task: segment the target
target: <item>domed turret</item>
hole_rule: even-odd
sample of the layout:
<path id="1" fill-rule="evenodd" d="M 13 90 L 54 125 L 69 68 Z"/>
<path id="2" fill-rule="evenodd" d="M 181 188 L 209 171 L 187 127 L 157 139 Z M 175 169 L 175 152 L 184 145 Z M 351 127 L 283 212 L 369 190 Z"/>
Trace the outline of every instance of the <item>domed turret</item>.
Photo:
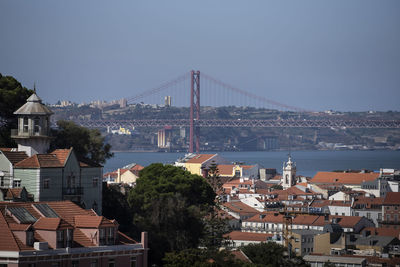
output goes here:
<path id="1" fill-rule="evenodd" d="M 35 91 L 28 99 L 26 103 L 16 111 L 14 113 L 18 118 L 18 129 L 14 129 L 11 134 L 13 139 L 18 143 L 18 151 L 25 151 L 30 156 L 40 153 L 47 153 L 50 142 L 50 117 L 53 113 L 48 107 L 43 104 L 41 99 L 37 96 Z"/>

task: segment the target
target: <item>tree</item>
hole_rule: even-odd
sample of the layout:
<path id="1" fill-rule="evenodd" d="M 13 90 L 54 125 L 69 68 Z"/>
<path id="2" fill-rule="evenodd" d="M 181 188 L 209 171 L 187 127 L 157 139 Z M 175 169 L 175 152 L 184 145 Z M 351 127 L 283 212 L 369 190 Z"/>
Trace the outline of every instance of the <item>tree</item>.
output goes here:
<path id="1" fill-rule="evenodd" d="M 16 145 L 11 138 L 11 128 L 17 128 L 17 117 L 13 113 L 19 108 L 26 103 L 27 98 L 33 93 L 33 90 L 29 90 L 21 85 L 16 79 L 11 76 L 3 76 L 0 72 L 0 147 L 12 147 Z"/>
<path id="2" fill-rule="evenodd" d="M 215 194 L 210 186 L 202 177 L 195 175 L 176 167 L 159 163 L 155 163 L 148 166 L 140 171 L 140 176 L 135 187 L 131 190 L 128 198 L 128 202 L 133 212 L 133 218 L 134 222 L 140 231 L 149 231 L 150 258 L 154 264 L 160 264 L 165 252 L 170 252 L 176 250 L 180 250 L 197 247 L 204 228 L 202 219 L 209 207 L 214 205 Z"/>
<path id="3" fill-rule="evenodd" d="M 99 130 L 95 129 L 89 129 L 78 125 L 71 121 L 65 121 L 61 120 L 57 122 L 58 128 L 53 134 L 54 138 L 51 143 L 51 149 L 62 148 L 68 148 L 73 147 L 78 158 L 83 159 L 87 159 L 93 162 L 100 164 L 104 164 L 107 159 L 112 157 L 113 153 L 110 152 L 111 148 L 110 144 L 105 144 L 105 139 L 101 134 Z"/>
<path id="4" fill-rule="evenodd" d="M 116 219 L 119 224 L 119 229 L 123 232 L 129 232 L 132 227 L 132 217 L 126 215 L 131 213 L 129 205 L 127 201 L 127 197 L 120 191 L 121 186 L 117 185 L 109 185 L 103 186 L 102 193 L 102 215 L 107 218 L 111 218 Z"/>
<path id="5" fill-rule="evenodd" d="M 199 267 L 213 267 L 220 266 L 235 267 L 254 266 L 254 265 L 235 259 L 233 255 L 229 251 L 225 250 L 219 251 L 215 251 L 204 249 L 189 249 L 177 252 L 176 251 L 167 253 L 163 259 L 164 265 L 166 267 L 184 267 L 188 266 Z"/>
<path id="6" fill-rule="evenodd" d="M 242 247 L 242 250 L 253 263 L 257 264 L 257 266 L 265 266 L 269 267 L 280 266 L 308 266 L 301 257 L 294 257 L 290 259 L 286 256 L 288 250 L 284 246 L 271 242 L 263 243 L 256 244 L 250 244 L 246 246 Z"/>
<path id="7" fill-rule="evenodd" d="M 215 206 L 210 207 L 208 215 L 204 217 L 204 233 L 201 239 L 201 245 L 211 250 L 216 250 L 220 248 L 228 239 L 223 236 L 227 233 L 230 232 L 229 225 L 225 219 L 220 218 L 219 214 L 221 201 L 222 188 L 222 184 L 218 167 L 213 160 L 209 167 L 208 173 L 206 179 L 210 185 L 217 196 L 215 200 Z"/>

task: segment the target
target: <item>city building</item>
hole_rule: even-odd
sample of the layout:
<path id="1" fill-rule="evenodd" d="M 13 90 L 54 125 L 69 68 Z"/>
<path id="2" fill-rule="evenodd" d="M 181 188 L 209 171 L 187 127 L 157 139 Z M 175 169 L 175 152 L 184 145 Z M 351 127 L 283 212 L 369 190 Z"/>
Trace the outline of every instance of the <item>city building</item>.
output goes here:
<path id="1" fill-rule="evenodd" d="M 385 197 L 382 206 L 382 212 L 383 217 L 379 224 L 380 227 L 387 228 L 400 229 L 400 192 L 388 192 Z"/>
<path id="2" fill-rule="evenodd" d="M 229 162 L 217 154 L 194 154 L 193 153 L 185 155 L 185 157 L 175 162 L 175 166 L 180 167 L 181 167 L 186 170 L 193 174 L 195 174 L 203 176 L 207 174 L 207 171 L 212 164 L 218 165 L 223 164 L 229 164 Z"/>
<path id="3" fill-rule="evenodd" d="M 284 190 L 285 190 L 291 187 L 296 184 L 296 165 L 295 163 L 291 161 L 291 158 L 290 155 L 287 162 L 283 164 L 283 171 L 282 175 L 281 184 Z"/>
<path id="4" fill-rule="evenodd" d="M 91 210 L 85 210 L 70 201 L 57 201 L 55 202 L 28 202 L 24 203 L 0 202 L 0 266 L 19 266 L 23 267 L 40 266 L 89 266 L 93 267 L 108 266 L 147 266 L 147 255 L 148 251 L 147 240 L 147 233 L 142 233 L 141 241 L 138 242 L 118 231 L 118 222 L 98 215 Z"/>

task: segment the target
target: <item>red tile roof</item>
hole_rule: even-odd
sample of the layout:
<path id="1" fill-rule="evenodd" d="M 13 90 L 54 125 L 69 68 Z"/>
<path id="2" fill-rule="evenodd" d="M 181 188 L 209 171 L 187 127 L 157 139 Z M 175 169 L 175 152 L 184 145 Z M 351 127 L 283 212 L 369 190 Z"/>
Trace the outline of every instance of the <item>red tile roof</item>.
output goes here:
<path id="1" fill-rule="evenodd" d="M 20 251 L 20 249 L 17 243 L 16 239 L 12 233 L 12 232 L 7 223 L 2 212 L 0 212 L 0 241 L 1 239 L 0 246 L 0 251 Z"/>
<path id="2" fill-rule="evenodd" d="M 69 156 L 72 151 L 72 148 L 68 149 L 57 149 L 50 153 L 56 156 L 63 166 L 65 165 L 67 160 Z"/>
<path id="3" fill-rule="evenodd" d="M 106 218 L 102 216 L 79 215 L 78 215 L 74 217 L 75 222 L 75 226 L 81 228 L 99 228 L 100 226 L 104 227 L 117 225 L 115 221 L 111 221 Z"/>
<path id="4" fill-rule="evenodd" d="M 33 224 L 34 229 L 43 230 L 54 230 L 63 229 L 72 228 L 74 227 L 70 225 L 60 218 L 52 218 L 42 217 L 38 219 L 34 225 Z"/>
<path id="5" fill-rule="evenodd" d="M 212 158 L 218 154 L 198 154 L 196 155 L 192 158 L 186 161 L 186 163 L 202 163 Z"/>
<path id="6" fill-rule="evenodd" d="M 385 197 L 383 205 L 400 205 L 400 192 L 388 192 Z"/>
<path id="7" fill-rule="evenodd" d="M 6 151 L 2 150 L 2 152 L 7 159 L 14 165 L 19 162 L 29 157 L 28 156 L 25 152 L 10 151 Z"/>
<path id="8" fill-rule="evenodd" d="M 318 172 L 310 181 L 310 183 L 321 184 L 339 184 L 360 185 L 362 182 L 367 181 L 372 181 L 378 178 L 379 177 L 379 173 L 356 173 L 334 172 Z"/>
<path id="9" fill-rule="evenodd" d="M 362 232 L 369 231 L 370 231 L 371 235 L 385 236 L 389 236 L 393 237 L 400 238 L 400 229 L 388 228 L 381 228 L 367 227 L 362 230 Z"/>
<path id="10" fill-rule="evenodd" d="M 273 235 L 274 234 L 260 233 L 243 232 L 239 231 L 233 231 L 225 235 L 225 236 L 230 238 L 232 240 L 254 241 L 262 242 L 266 242 L 268 237 L 272 237 Z"/>
<path id="11" fill-rule="evenodd" d="M 254 214 L 260 212 L 255 209 L 243 203 L 243 202 L 238 201 L 236 202 L 227 202 L 222 205 L 232 212 L 235 212 L 241 214 L 249 213 L 251 214 L 255 213 Z"/>
<path id="12" fill-rule="evenodd" d="M 64 166 L 59 160 L 56 155 L 52 154 L 36 154 L 32 156 L 15 164 L 16 169 L 17 168 L 61 168 Z"/>
<path id="13" fill-rule="evenodd" d="M 27 231 L 31 226 L 31 224 L 20 224 L 11 216 L 5 213 L 5 209 L 12 207 L 17 207 L 24 208 L 31 214 L 38 220 L 32 225 L 33 229 L 52 230 L 70 228 L 74 227 L 74 244 L 77 246 L 94 246 L 93 242 L 84 234 L 80 231 L 78 226 L 87 227 L 95 226 L 108 227 L 118 227 L 118 223 L 114 220 L 110 220 L 102 216 L 97 216 L 92 210 L 85 210 L 70 201 L 57 201 L 53 202 L 37 202 L 33 203 L 27 202 L 0 202 L 0 250 L 13 251 L 31 250 L 34 248 L 23 244 L 15 235 L 12 234 L 12 230 L 17 231 Z M 33 204 L 47 204 L 58 214 L 60 218 L 52 218 L 44 217 L 34 208 Z M 137 242 L 117 231 L 118 237 L 118 244 L 133 244 Z M 35 230 L 34 237 L 36 241 L 45 241 Z M 79 222 L 76 226 L 74 222 L 77 216 Z"/>

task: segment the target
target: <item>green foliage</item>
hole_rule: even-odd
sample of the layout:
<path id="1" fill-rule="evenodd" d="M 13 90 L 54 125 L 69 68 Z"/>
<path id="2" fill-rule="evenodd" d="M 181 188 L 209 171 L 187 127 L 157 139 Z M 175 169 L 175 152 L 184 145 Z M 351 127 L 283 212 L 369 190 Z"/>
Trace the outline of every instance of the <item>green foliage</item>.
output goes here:
<path id="1" fill-rule="evenodd" d="M 3 76 L 0 72 L 0 147 L 11 147 L 16 145 L 11 139 L 11 129 L 17 127 L 17 117 L 13 113 L 19 108 L 26 103 L 26 101 L 33 92 L 32 90 L 29 90 L 21 85 L 16 79 L 11 76 Z"/>
<path id="2" fill-rule="evenodd" d="M 282 185 L 274 184 L 276 185 L 272 185 L 271 188 L 277 190 L 283 190 L 283 189 Z"/>
<path id="3" fill-rule="evenodd" d="M 78 125 L 73 122 L 69 121 L 61 121 L 63 120 L 57 122 L 57 124 L 59 129 L 55 132 L 53 136 L 56 137 L 52 140 L 51 147 L 52 149 L 59 148 L 68 148 L 73 147 L 78 158 L 83 159 L 88 159 L 96 163 L 100 164 L 104 164 L 107 159 L 112 157 L 113 153 L 110 152 L 111 148 L 110 144 L 104 144 L 104 138 L 101 134 L 99 130 L 95 129 L 89 129 Z"/>
<path id="4" fill-rule="evenodd" d="M 185 267 L 189 266 L 200 267 L 214 267 L 220 266 L 235 267 L 252 266 L 252 265 L 235 259 L 233 255 L 228 251 L 217 251 L 204 249 L 188 249 L 182 251 L 176 252 L 172 252 L 166 253 L 165 257 L 163 258 L 164 266 L 169 267 Z"/>
<path id="5" fill-rule="evenodd" d="M 116 219 L 119 224 L 119 230 L 126 233 L 132 230 L 132 217 L 126 215 L 131 213 L 129 205 L 127 201 L 127 196 L 121 193 L 121 189 L 120 185 L 109 185 L 103 186 L 102 193 L 102 215 L 108 218 Z"/>
<path id="6" fill-rule="evenodd" d="M 296 257 L 289 259 L 286 255 L 288 250 L 284 246 L 271 242 L 266 242 L 268 243 L 250 244 L 243 247 L 242 250 L 248 257 L 252 262 L 258 266 L 274 267 L 277 266 L 308 266 L 301 257 Z"/>
<path id="7" fill-rule="evenodd" d="M 128 202 L 133 212 L 134 222 L 138 227 L 140 231 L 149 231 L 150 258 L 153 263 L 160 264 L 165 252 L 198 247 L 200 237 L 202 236 L 204 225 L 202 219 L 209 207 L 214 205 L 215 194 L 210 186 L 202 177 L 195 175 L 176 167 L 169 165 L 165 166 L 159 163 L 149 165 L 141 171 L 136 185 L 131 191 L 128 198 Z"/>

